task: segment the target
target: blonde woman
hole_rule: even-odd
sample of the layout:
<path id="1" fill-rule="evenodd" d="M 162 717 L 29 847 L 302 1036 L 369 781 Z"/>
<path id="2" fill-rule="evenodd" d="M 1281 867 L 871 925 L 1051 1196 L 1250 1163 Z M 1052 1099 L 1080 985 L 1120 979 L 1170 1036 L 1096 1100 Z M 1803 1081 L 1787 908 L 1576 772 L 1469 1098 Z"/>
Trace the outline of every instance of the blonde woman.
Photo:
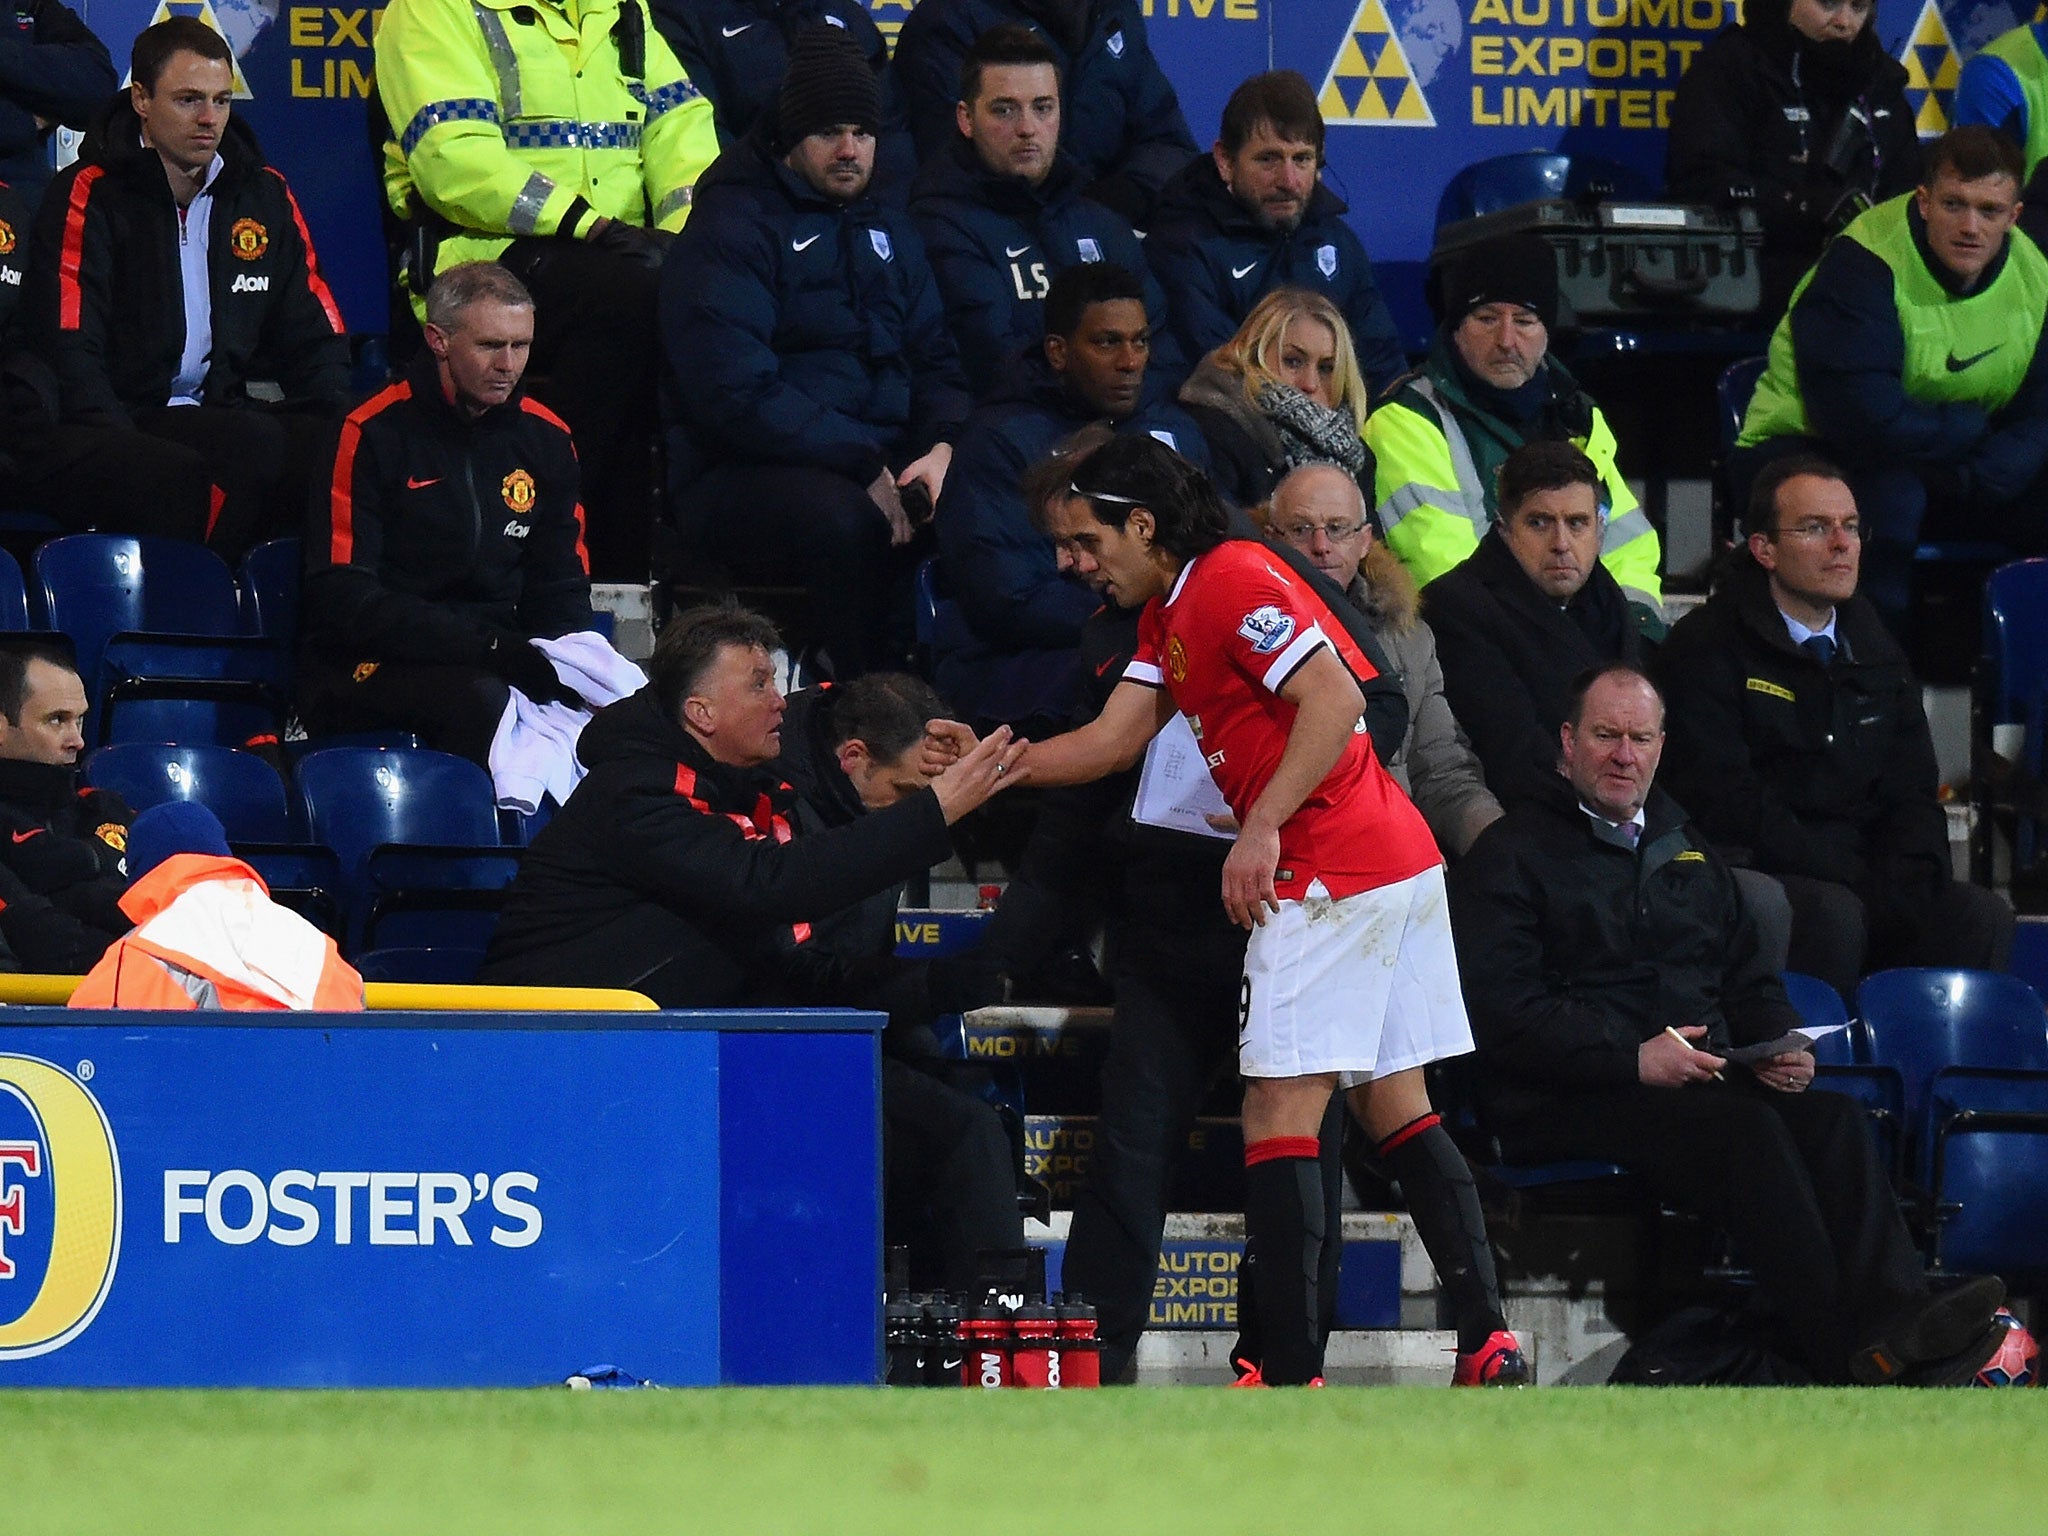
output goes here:
<path id="1" fill-rule="evenodd" d="M 1303 289 L 1280 288 L 1261 299 L 1232 338 L 1207 356 L 1180 391 L 1180 400 L 1201 427 L 1212 457 L 1211 472 L 1222 491 L 1243 507 L 1264 501 L 1287 471 L 1312 463 L 1336 464 L 1356 478 L 1370 504 L 1373 479 L 1372 459 L 1361 438 L 1369 397 L 1345 320 L 1328 298 Z"/>

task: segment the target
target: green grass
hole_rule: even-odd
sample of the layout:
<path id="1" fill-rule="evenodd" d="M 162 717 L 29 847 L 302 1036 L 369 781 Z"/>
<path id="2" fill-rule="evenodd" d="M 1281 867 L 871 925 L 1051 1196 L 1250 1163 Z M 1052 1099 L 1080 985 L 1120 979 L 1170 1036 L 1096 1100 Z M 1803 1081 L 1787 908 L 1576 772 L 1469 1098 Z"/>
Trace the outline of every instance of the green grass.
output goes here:
<path id="1" fill-rule="evenodd" d="M 2048 1393 L 1578 1389 L 1485 1394 L 1402 1388 L 1252 1393 L 1190 1388 L 1041 1394 L 965 1391 L 747 1391 L 458 1393 L 0 1392 L 0 1517 L 7 1533 L 254 1533 L 535 1532 L 958 1533 L 1343 1533 L 1347 1536 L 1637 1532 L 1642 1534 L 2041 1530 Z"/>

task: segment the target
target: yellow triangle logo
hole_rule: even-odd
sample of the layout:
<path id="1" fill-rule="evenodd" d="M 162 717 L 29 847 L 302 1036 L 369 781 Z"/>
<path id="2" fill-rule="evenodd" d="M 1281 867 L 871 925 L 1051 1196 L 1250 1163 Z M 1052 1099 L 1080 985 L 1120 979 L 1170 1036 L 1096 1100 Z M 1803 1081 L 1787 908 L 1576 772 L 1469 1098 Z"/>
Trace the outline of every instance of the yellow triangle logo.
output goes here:
<path id="1" fill-rule="evenodd" d="M 1918 135 L 1924 139 L 1938 136 L 1950 127 L 1953 97 L 1960 75 L 1960 60 L 1954 41 L 1936 0 L 1924 0 L 1920 13 L 1898 57 L 1906 72 L 1906 98 L 1914 114 Z"/>
<path id="2" fill-rule="evenodd" d="M 211 0 L 159 0 L 146 25 L 151 26 L 177 16 L 191 17 L 200 21 L 225 39 L 227 35 L 220 23 Z M 238 59 L 231 63 L 234 99 L 251 100 L 253 96 Z M 123 77 L 122 84 L 124 88 L 132 82 L 132 73 Z"/>
<path id="3" fill-rule="evenodd" d="M 1326 124 L 1434 127 L 1435 119 L 1403 47 L 1390 22 L 1383 0 L 1359 0 L 1318 94 L 1319 107 Z"/>

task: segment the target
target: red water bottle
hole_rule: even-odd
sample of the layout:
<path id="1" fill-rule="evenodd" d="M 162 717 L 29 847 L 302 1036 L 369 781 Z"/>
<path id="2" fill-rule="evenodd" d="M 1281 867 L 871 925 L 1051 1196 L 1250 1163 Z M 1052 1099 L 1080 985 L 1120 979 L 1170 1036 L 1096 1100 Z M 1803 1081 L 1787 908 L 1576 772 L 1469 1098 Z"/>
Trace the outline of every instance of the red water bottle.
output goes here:
<path id="1" fill-rule="evenodd" d="M 1097 1310 L 1078 1295 L 1062 1298 L 1056 1309 L 1058 1332 L 1058 1385 L 1071 1389 L 1100 1387 L 1100 1347 Z"/>
<path id="2" fill-rule="evenodd" d="M 1015 1342 L 1012 1353 L 1012 1385 L 1022 1388 L 1055 1389 L 1063 1385 L 1059 1346 L 1059 1326 L 1054 1308 L 1040 1303 L 1020 1305 L 1012 1315 Z"/>
<path id="3" fill-rule="evenodd" d="M 961 1384 L 968 1387 L 1001 1388 L 1012 1384 L 1011 1350 L 1012 1331 L 1010 1314 L 992 1294 L 964 1311 L 960 1325 L 964 1354 L 961 1370 Z"/>

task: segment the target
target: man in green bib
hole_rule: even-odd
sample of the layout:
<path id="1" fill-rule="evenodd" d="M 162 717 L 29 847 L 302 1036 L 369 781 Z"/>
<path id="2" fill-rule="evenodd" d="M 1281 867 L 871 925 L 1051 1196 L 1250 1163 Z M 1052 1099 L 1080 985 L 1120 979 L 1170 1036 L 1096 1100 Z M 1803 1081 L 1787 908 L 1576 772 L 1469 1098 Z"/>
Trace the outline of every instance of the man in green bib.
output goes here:
<path id="1" fill-rule="evenodd" d="M 1863 590 L 1893 627 L 1901 627 L 1909 602 L 1911 559 L 1924 525 L 1945 534 L 1987 538 L 2030 553 L 2044 547 L 2043 467 L 2048 464 L 2048 360 L 2040 343 L 2048 307 L 2048 256 L 2016 227 L 2024 163 L 2016 146 L 1991 128 L 1973 126 L 1952 130 L 1927 151 L 1925 181 L 1914 193 L 1879 204 L 1851 222 L 1801 283 L 1771 341 L 1768 367 L 1748 408 L 1730 467 L 1739 506 L 1762 465 L 1789 452 L 1822 451 L 1843 467 L 1871 540 L 1862 562 Z"/>

